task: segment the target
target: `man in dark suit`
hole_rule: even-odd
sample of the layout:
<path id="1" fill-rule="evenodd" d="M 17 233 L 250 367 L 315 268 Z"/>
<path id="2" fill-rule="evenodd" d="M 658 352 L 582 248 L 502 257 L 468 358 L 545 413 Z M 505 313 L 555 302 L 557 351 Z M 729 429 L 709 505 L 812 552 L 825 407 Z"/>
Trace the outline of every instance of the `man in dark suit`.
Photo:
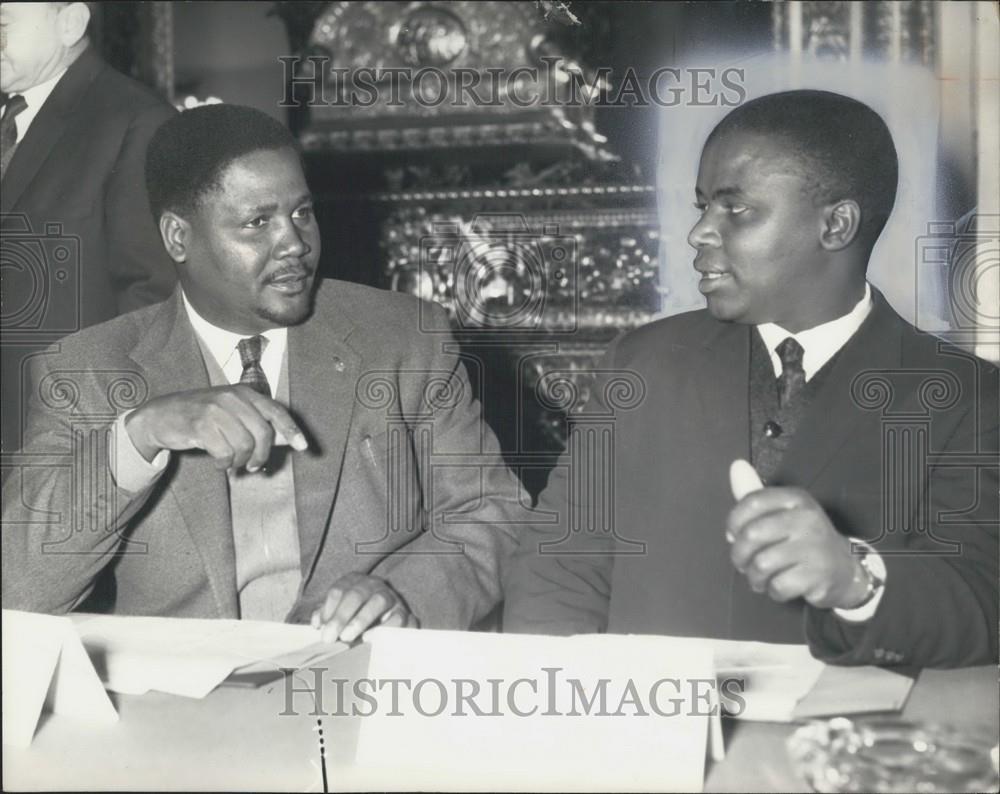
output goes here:
<path id="1" fill-rule="evenodd" d="M 893 207 L 898 163 L 890 133 L 877 113 L 859 102 L 828 92 L 797 91 L 761 97 L 733 111 L 714 129 L 703 150 L 697 184 L 698 220 L 689 235 L 708 308 L 655 322 L 615 341 L 603 362 L 593 397 L 540 501 L 552 521 L 525 535 L 506 587 L 504 630 L 557 633 L 597 631 L 655 633 L 809 644 L 815 655 L 835 663 L 951 666 L 997 660 L 997 369 L 909 326 L 866 281 L 867 258 Z M 747 458 L 767 486 L 756 490 L 729 481 L 731 463 Z"/>
<path id="2" fill-rule="evenodd" d="M 4 42 L 0 54 L 0 87 L 3 93 L 0 212 L 0 245 L 3 249 L 3 423 L 0 431 L 5 451 L 15 449 L 20 443 L 23 364 L 31 354 L 66 334 L 168 297 L 176 280 L 172 264 L 161 246 L 148 207 L 142 176 L 146 146 L 157 126 L 177 112 L 150 89 L 108 67 L 89 45 L 87 30 L 90 14 L 87 3 L 5 3 L 0 10 Z"/>
<path id="3" fill-rule="evenodd" d="M 373 622 L 464 629 L 488 613 L 499 600 L 502 567 L 516 542 L 509 522 L 523 503 L 519 483 L 503 463 L 495 437 L 481 419 L 464 366 L 453 351 L 443 310 L 403 295 L 340 282 L 315 280 L 321 241 L 295 143 L 285 127 L 258 110 L 218 104 L 184 112 L 162 126 L 148 147 L 147 180 L 164 245 L 178 267 L 180 286 L 171 299 L 67 337 L 57 350 L 34 361 L 25 451 L 4 489 L 3 606 L 58 613 L 77 607 L 102 577 L 113 576 L 117 591 L 115 613 L 311 621 L 331 638 L 353 639 Z"/>

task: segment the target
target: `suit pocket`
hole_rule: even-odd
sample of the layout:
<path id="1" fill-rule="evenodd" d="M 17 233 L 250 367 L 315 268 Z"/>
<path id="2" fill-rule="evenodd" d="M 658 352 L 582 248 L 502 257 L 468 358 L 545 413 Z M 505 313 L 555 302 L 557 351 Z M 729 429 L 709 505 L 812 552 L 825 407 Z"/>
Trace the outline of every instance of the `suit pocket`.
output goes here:
<path id="1" fill-rule="evenodd" d="M 386 431 L 362 435 L 358 443 L 357 451 L 363 465 L 380 472 L 386 471 L 390 467 L 389 450 L 390 434 Z"/>

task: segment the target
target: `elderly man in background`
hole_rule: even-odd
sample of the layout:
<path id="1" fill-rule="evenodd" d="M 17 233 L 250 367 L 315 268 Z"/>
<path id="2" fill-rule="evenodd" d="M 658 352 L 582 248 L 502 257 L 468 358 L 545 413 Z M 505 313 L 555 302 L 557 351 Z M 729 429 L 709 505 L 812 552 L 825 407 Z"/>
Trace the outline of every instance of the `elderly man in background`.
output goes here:
<path id="1" fill-rule="evenodd" d="M 0 245 L 3 249 L 2 444 L 7 452 L 19 446 L 22 429 L 24 370 L 29 357 L 60 336 L 165 298 L 175 285 L 175 272 L 158 239 L 143 185 L 143 166 L 146 148 L 155 129 L 177 111 L 152 90 L 107 66 L 89 42 L 90 6 L 84 2 L 69 3 L 3 3 L 0 7 L 0 89 L 3 93 L 0 121 L 0 214 Z"/>

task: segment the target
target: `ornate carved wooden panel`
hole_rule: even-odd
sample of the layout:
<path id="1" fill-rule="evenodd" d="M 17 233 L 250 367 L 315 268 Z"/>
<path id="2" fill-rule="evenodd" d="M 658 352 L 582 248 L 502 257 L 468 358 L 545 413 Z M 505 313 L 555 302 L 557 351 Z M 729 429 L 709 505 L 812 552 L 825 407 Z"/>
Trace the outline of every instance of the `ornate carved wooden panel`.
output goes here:
<path id="1" fill-rule="evenodd" d="M 420 2 L 333 2 L 320 9 L 302 47 L 303 58 L 291 79 L 296 99 L 313 99 L 298 125 L 324 227 L 324 248 L 371 261 L 368 281 L 435 301 L 447 309 L 490 420 L 508 457 L 533 491 L 543 483 L 553 456 L 565 443 L 567 415 L 584 407 L 594 365 L 613 336 L 649 321 L 661 306 L 655 191 L 630 164 L 621 163 L 594 125 L 594 107 L 586 99 L 596 79 L 540 4 L 519 2 Z M 302 7 L 281 3 L 278 10 L 303 36 Z M 336 264 L 334 273 L 362 279 Z"/>

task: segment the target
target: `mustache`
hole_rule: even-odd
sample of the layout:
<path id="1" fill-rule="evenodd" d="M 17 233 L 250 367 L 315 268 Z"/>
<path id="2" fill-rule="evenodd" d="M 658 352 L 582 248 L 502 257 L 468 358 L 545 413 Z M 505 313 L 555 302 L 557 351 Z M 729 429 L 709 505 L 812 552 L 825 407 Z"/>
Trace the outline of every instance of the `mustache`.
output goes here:
<path id="1" fill-rule="evenodd" d="M 286 266 L 268 275 L 265 279 L 265 283 L 271 283 L 276 281 L 298 279 L 302 279 L 310 277 L 315 273 L 315 268 L 310 267 L 303 264 L 298 266 Z"/>

